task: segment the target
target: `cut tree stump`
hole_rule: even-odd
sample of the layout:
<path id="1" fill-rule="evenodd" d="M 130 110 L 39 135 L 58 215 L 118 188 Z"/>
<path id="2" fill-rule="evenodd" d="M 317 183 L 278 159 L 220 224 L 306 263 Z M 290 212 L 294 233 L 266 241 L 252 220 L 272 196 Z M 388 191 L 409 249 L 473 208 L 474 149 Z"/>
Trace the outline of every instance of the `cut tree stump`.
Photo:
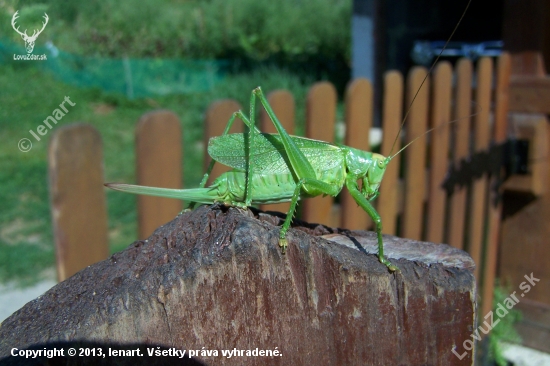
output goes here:
<path id="1" fill-rule="evenodd" d="M 284 256 L 278 246 L 279 227 L 283 218 L 261 212 L 214 205 L 198 207 L 195 211 L 184 213 L 155 231 L 149 239 L 135 242 L 125 250 L 86 268 L 26 305 L 3 322 L 0 329 L 0 365 L 24 361 L 22 357 L 9 356 L 12 348 L 37 350 L 55 347 L 102 347 L 104 353 L 110 349 L 130 349 L 139 347 L 146 356 L 148 347 L 159 349 L 198 350 L 196 360 L 165 357 L 78 358 L 78 364 L 161 364 L 177 361 L 211 364 L 261 365 L 265 364 L 308 365 L 453 365 L 473 363 L 472 352 L 463 349 L 463 342 L 470 339 L 475 326 L 476 292 L 473 261 L 465 252 L 449 246 L 384 236 L 386 254 L 402 271 L 394 274 L 377 261 L 375 233 L 341 230 L 297 222 L 288 233 L 289 247 Z M 224 357 L 221 350 L 277 350 L 278 356 L 242 356 Z M 77 361 L 65 353 L 66 365 Z M 208 349 L 212 356 L 203 356 Z"/>

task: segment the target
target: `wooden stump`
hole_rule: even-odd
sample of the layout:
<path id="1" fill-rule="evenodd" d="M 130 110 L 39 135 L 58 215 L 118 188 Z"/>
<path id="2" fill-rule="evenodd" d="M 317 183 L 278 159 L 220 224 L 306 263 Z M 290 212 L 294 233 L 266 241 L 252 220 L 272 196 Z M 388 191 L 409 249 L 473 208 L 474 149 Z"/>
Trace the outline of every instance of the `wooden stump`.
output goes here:
<path id="1" fill-rule="evenodd" d="M 444 365 L 473 364 L 472 352 L 463 350 L 463 342 L 470 338 L 475 325 L 476 292 L 472 260 L 465 252 L 442 244 L 423 243 L 389 236 L 384 237 L 387 256 L 400 267 L 402 273 L 392 273 L 376 259 L 376 236 L 370 232 L 351 232 L 297 222 L 288 234 L 290 246 L 284 256 L 277 245 L 281 218 L 262 213 L 215 205 L 198 207 L 195 211 L 185 213 L 155 231 L 149 239 L 135 242 L 124 251 L 84 269 L 25 306 L 3 322 L 0 327 L 0 357 L 7 357 L 2 362 L 25 361 L 22 357 L 9 356 L 13 347 L 39 349 L 75 346 L 127 349 L 140 347 L 143 354 L 159 345 L 165 349 L 198 350 L 198 360 L 207 364 L 261 365 L 265 364 L 372 365 Z M 78 358 L 80 364 L 159 364 L 180 360 L 171 356 L 151 358 L 137 357 Z M 257 350 L 278 351 L 278 356 L 222 356 L 222 350 Z M 77 362 L 65 353 L 67 364 Z M 206 350 L 218 356 L 203 357 Z"/>

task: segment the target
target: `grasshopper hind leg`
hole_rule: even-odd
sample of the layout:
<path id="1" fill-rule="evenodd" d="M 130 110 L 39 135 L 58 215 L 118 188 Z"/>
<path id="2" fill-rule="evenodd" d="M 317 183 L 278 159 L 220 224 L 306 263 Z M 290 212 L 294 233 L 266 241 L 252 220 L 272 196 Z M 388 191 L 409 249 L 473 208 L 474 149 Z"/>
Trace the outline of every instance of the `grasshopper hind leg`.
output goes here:
<path id="1" fill-rule="evenodd" d="M 205 187 L 208 180 L 216 162 L 213 158 L 209 164 L 205 173 L 199 185 L 199 188 L 203 188 Z M 233 113 L 226 126 L 222 134 L 223 137 L 223 135 L 227 135 L 235 120 L 238 116 L 240 112 L 236 112 L 234 113 Z M 193 210 L 197 202 L 190 202 L 189 206 L 186 209 L 182 210 L 182 213 L 188 211 Z"/>

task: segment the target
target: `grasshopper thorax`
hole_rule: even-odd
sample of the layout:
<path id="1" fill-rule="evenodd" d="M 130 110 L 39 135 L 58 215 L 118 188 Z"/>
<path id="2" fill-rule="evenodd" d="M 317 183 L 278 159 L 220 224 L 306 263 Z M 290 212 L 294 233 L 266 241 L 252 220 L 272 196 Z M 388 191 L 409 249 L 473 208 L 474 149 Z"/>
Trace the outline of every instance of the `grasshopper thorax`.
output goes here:
<path id="1" fill-rule="evenodd" d="M 391 157 L 385 157 L 379 154 L 347 147 L 345 162 L 349 179 L 354 181 L 361 180 L 362 185 L 361 190 L 362 194 L 368 199 L 376 196 L 387 166 L 391 159 Z"/>

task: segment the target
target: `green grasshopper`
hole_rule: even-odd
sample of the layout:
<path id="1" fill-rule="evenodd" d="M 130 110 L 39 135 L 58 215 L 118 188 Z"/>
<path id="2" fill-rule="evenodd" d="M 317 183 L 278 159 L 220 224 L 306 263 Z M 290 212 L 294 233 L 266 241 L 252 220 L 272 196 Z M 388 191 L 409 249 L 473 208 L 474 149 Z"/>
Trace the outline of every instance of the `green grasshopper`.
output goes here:
<path id="1" fill-rule="evenodd" d="M 252 91 L 250 106 L 250 119 L 241 111 L 234 113 L 221 136 L 211 138 L 208 145 L 208 153 L 213 159 L 201 183 L 200 188 L 190 189 L 171 189 L 111 183 L 105 184 L 109 188 L 125 192 L 180 199 L 193 203 L 211 204 L 217 202 L 243 208 L 256 204 L 291 202 L 290 208 L 279 234 L 279 243 L 284 253 L 288 245 L 286 234 L 289 229 L 299 199 L 324 195 L 336 196 L 345 185 L 358 205 L 364 209 L 375 223 L 378 243 L 378 259 L 392 271 L 399 269 L 384 257 L 381 218 L 370 202 L 379 195 L 379 187 L 388 164 L 402 149 L 396 155 L 385 157 L 379 154 L 316 140 L 288 135 L 270 106 L 260 87 Z M 276 128 L 278 134 L 259 133 L 254 121 L 256 96 L 260 101 Z M 204 187 L 216 161 L 234 169 L 221 175 L 208 187 Z M 229 130 L 237 117 L 248 126 L 248 133 L 228 134 Z M 361 188 L 357 185 L 361 180 Z"/>
<path id="2" fill-rule="evenodd" d="M 181 199 L 190 202 L 190 209 L 197 203 L 210 204 L 217 202 L 243 208 L 256 204 L 291 202 L 290 208 L 279 233 L 279 244 L 284 254 L 288 245 L 286 234 L 290 227 L 299 199 L 324 195 L 336 196 L 345 185 L 357 204 L 365 210 L 375 223 L 378 246 L 378 258 L 391 272 L 400 270 L 384 257 L 381 217 L 370 202 L 379 195 L 379 188 L 387 166 L 393 158 L 424 134 L 414 139 L 395 154 L 385 157 L 379 154 L 355 149 L 351 147 L 300 137 L 290 136 L 283 127 L 270 106 L 260 87 L 252 91 L 250 103 L 250 118 L 246 117 L 241 110 L 233 114 L 221 136 L 209 139 L 208 152 L 213 159 L 198 189 L 171 189 L 112 183 L 104 185 L 110 188 L 131 193 Z M 261 133 L 255 126 L 255 107 L 257 97 L 276 128 L 278 134 Z M 216 162 L 229 166 L 232 170 L 219 176 L 209 187 L 204 187 Z M 241 119 L 248 128 L 248 133 L 228 134 L 229 130 L 237 117 Z M 466 8 L 447 43 L 455 32 L 471 2 L 470 0 Z M 432 65 L 420 88 L 438 60 L 441 52 Z M 410 106 L 401 125 L 401 129 L 410 110 Z M 411 102 L 411 106 L 418 93 L 419 89 Z M 360 188 L 357 181 L 361 181 Z"/>

